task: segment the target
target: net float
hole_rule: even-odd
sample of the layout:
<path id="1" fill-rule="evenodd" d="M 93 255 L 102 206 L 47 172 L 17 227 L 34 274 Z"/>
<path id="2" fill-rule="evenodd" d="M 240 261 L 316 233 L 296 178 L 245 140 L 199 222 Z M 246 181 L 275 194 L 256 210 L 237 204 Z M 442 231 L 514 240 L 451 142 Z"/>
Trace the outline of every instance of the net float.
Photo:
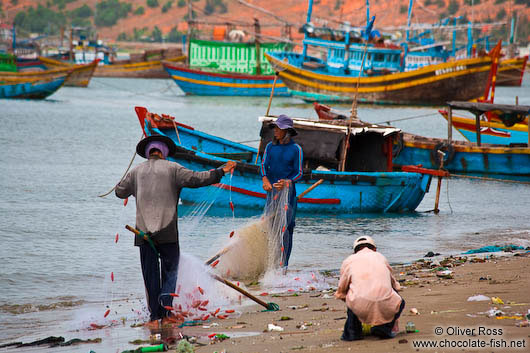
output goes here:
<path id="1" fill-rule="evenodd" d="M 232 238 L 235 232 L 233 231 L 232 230 L 229 236 L 231 238 Z"/>
<path id="2" fill-rule="evenodd" d="M 104 314 L 104 318 L 105 318 L 109 315 L 110 311 L 110 309 L 107 309 Z"/>
<path id="3" fill-rule="evenodd" d="M 124 208 L 126 206 L 128 202 L 128 198 L 127 198 L 126 199 L 125 198 L 123 202 Z"/>
<path id="4" fill-rule="evenodd" d="M 198 310 L 203 311 L 207 311 L 207 308 L 203 307 L 198 307 Z"/>
<path id="5" fill-rule="evenodd" d="M 202 296 L 203 294 L 204 296 L 204 290 L 199 286 L 197 286 L 198 289 Z"/>
<path id="6" fill-rule="evenodd" d="M 113 283 L 114 279 L 114 274 L 115 273 L 111 272 L 111 280 Z"/>
<path id="7" fill-rule="evenodd" d="M 204 307 L 208 305 L 209 301 L 210 300 L 206 300 L 202 302 L 201 305 L 202 306 Z"/>
<path id="8" fill-rule="evenodd" d="M 115 239 L 115 243 L 117 243 L 119 239 L 119 233 L 116 233 Z"/>
<path id="9" fill-rule="evenodd" d="M 234 211 L 234 205 L 232 201 L 230 201 L 229 204 L 232 211 L 233 213 Z"/>
<path id="10" fill-rule="evenodd" d="M 207 315 L 203 316 L 202 320 L 205 321 L 211 316 L 209 314 L 205 314 Z"/>
<path id="11" fill-rule="evenodd" d="M 173 297 L 179 297 L 179 294 L 175 293 L 170 293 L 169 295 Z"/>
<path id="12" fill-rule="evenodd" d="M 219 259 L 218 259 L 212 263 L 211 266 L 213 268 L 219 263 Z"/>
<path id="13" fill-rule="evenodd" d="M 229 310 L 225 310 L 225 313 L 233 313 L 236 311 L 232 309 L 227 309 Z"/>

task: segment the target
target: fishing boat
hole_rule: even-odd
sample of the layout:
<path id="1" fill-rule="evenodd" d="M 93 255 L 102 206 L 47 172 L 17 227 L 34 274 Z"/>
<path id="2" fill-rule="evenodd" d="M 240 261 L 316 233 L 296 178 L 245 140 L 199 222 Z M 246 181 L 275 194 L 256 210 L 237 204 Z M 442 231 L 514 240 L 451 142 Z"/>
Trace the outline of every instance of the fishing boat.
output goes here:
<path id="1" fill-rule="evenodd" d="M 40 77 L 31 77 L 23 79 L 15 77 L 2 77 L 0 72 L 0 98 L 38 99 L 43 99 L 49 96 L 58 90 L 63 85 L 69 74 L 69 72 L 59 72 L 54 76 Z"/>
<path id="2" fill-rule="evenodd" d="M 163 62 L 164 67 L 174 81 L 185 94 L 190 95 L 225 96 L 269 96 L 274 85 L 274 96 L 288 96 L 287 87 L 279 79 L 276 83 L 274 72 L 264 56 L 265 52 L 283 51 L 288 46 L 283 43 L 241 43 L 207 40 L 192 39 L 189 44 L 189 65 L 185 66 L 169 62 Z"/>
<path id="3" fill-rule="evenodd" d="M 187 57 L 178 53 L 180 52 L 165 50 L 159 50 L 157 51 L 147 51 L 139 56 L 131 55 L 131 60 L 124 60 L 114 61 L 104 65 L 98 65 L 93 76 L 98 77 L 132 78 L 169 78 L 169 76 L 162 65 L 162 61 L 172 62 L 170 63 L 183 62 Z"/>
<path id="4" fill-rule="evenodd" d="M 401 72 L 401 59 L 402 47 L 376 39 L 376 33 L 372 29 L 375 18 L 374 15 L 363 31 L 337 30 L 330 33 L 330 29 L 314 27 L 310 22 L 311 16 L 312 0 L 309 0 L 307 20 L 304 30 L 303 53 L 286 52 L 265 54 L 267 58 L 288 88 L 293 96 L 308 101 L 333 102 L 350 102 L 354 100 L 365 103 L 388 104 L 442 105 L 451 100 L 467 100 L 479 98 L 484 90 L 493 61 L 493 56 L 499 55 L 500 44 L 487 56 L 452 61 L 424 67 L 406 72 Z M 326 50 L 326 60 L 306 54 L 309 46 Z"/>
<path id="5" fill-rule="evenodd" d="M 431 175 L 406 172 L 392 172 L 392 154 L 391 137 L 399 132 L 397 128 L 366 125 L 356 127 L 349 130 L 345 127 L 302 119 L 294 119 L 298 134 L 295 139 L 304 148 L 304 175 L 296 185 L 298 195 L 302 196 L 298 201 L 298 210 L 311 212 L 354 213 L 389 212 L 415 211 L 430 186 Z M 272 131 L 268 126 L 276 117 L 262 117 L 261 146 L 257 149 L 198 131 L 192 127 L 178 122 L 172 116 L 153 114 L 143 107 L 136 107 L 135 110 L 145 135 L 157 133 L 171 137 L 177 146 L 177 153 L 169 158 L 193 170 L 207 170 L 220 166 L 228 160 L 237 160 L 238 164 L 229 184 L 220 183 L 213 186 L 219 189 L 219 195 L 213 203 L 220 206 L 227 206 L 230 200 L 238 207 L 257 209 L 264 209 L 266 194 L 263 190 L 260 172 L 261 155 L 268 140 L 272 139 Z M 182 202 L 191 203 L 206 199 L 209 192 L 207 188 L 184 188 L 180 194 Z M 342 159 L 336 155 L 347 139 L 352 143 Z M 344 171 L 332 170 L 333 166 L 338 166 L 344 160 Z M 324 140 L 317 149 L 314 143 L 316 138 Z M 310 192 L 302 197 L 305 191 Z"/>
<path id="6" fill-rule="evenodd" d="M 402 132 L 397 135 L 393 146 L 393 162 L 396 170 L 408 165 L 421 165 L 425 168 L 434 169 L 440 168 L 443 159 L 443 169 L 452 173 L 500 175 L 515 175 L 526 176 L 530 175 L 530 148 L 528 148 L 528 135 L 525 143 L 513 143 L 509 146 L 499 144 L 487 143 L 489 136 L 483 142 L 483 129 L 478 135 L 475 128 L 473 134 L 479 137 L 478 143 L 452 140 L 451 136 L 447 139 L 425 137 L 418 135 Z M 452 118 L 452 109 L 471 111 L 480 115 L 489 111 L 501 111 L 507 114 L 513 114 L 520 117 L 528 114 L 530 106 L 512 105 L 502 105 L 487 103 L 457 102 L 447 103 L 451 109 L 451 122 Z M 343 120 L 349 116 L 349 112 L 343 112 L 315 102 L 314 107 L 320 119 L 331 120 Z M 486 127 L 486 122 L 480 122 Z M 524 125 L 527 130 L 528 126 Z"/>
<path id="7" fill-rule="evenodd" d="M 101 59 L 96 59 L 89 63 L 85 64 L 75 64 L 50 58 L 40 56 L 35 59 L 21 59 L 17 58 L 17 68 L 18 72 L 26 72 L 43 71 L 51 69 L 70 68 L 72 72 L 65 82 L 63 86 L 80 87 L 87 87 L 100 60 Z"/>
<path id="8" fill-rule="evenodd" d="M 495 118 L 491 117 L 498 114 L 493 110 L 484 113 L 487 117 L 486 120 L 480 120 L 480 133 L 482 142 L 492 144 L 505 145 L 526 144 L 528 140 L 529 127 L 524 115 L 510 114 L 511 116 L 515 116 L 511 122 L 503 123 L 500 117 Z M 477 142 L 477 135 L 476 133 L 477 127 L 475 118 L 453 116 L 451 121 L 454 128 L 463 135 L 466 140 L 473 142 Z M 448 121 L 448 110 L 439 110 L 440 114 Z M 520 109 L 527 109 L 527 115 L 530 114 L 530 106 L 522 106 L 521 104 Z M 513 123 L 513 121 L 519 121 L 519 123 Z M 510 107 L 505 108 L 510 110 Z"/>

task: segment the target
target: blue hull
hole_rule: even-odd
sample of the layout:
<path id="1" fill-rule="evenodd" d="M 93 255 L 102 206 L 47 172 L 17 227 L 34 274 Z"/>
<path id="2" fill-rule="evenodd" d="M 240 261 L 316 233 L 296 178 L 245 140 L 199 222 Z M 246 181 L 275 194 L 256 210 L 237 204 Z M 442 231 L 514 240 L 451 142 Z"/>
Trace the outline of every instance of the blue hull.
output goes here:
<path id="1" fill-rule="evenodd" d="M 369 213 L 414 211 L 420 203 L 428 189 L 432 177 L 417 173 L 395 172 L 351 172 L 317 171 L 313 170 L 295 184 L 298 195 L 322 178 L 324 182 L 315 188 L 298 201 L 298 209 L 302 211 L 326 213 Z M 225 163 L 232 156 L 238 155 L 238 166 L 232 177 L 231 188 L 227 185 L 229 178 L 225 177 L 221 183 L 214 186 L 219 192 L 213 204 L 227 208 L 230 198 L 237 207 L 264 209 L 266 194 L 262 188 L 262 181 L 259 172 L 259 164 L 255 163 L 257 150 L 253 148 L 180 126 L 177 134 L 173 128 L 155 130 L 171 137 L 178 147 L 178 151 L 172 160 L 196 171 L 210 170 Z M 181 200 L 185 203 L 193 203 L 211 199 L 212 188 L 202 188 L 194 189 L 184 188 L 181 193 Z M 148 120 L 144 125 L 145 134 L 149 135 L 154 131 L 151 124 Z M 141 122 L 143 122 L 141 108 L 136 107 Z"/>
<path id="2" fill-rule="evenodd" d="M 43 80 L 30 82 L 14 83 L 0 83 L 0 98 L 36 99 L 43 99 L 54 93 L 56 91 L 62 86 L 67 76 L 58 77 L 50 80 Z"/>
<path id="3" fill-rule="evenodd" d="M 515 148 L 501 147 L 489 148 L 467 147 L 462 148 L 455 145 L 454 150 L 454 154 L 449 161 L 444 163 L 444 168 L 452 173 L 479 174 L 497 174 L 526 176 L 530 175 L 530 149 L 526 148 Z M 433 156 L 433 150 L 425 147 L 413 147 L 405 145 L 397 157 L 394 158 L 394 163 L 398 165 L 415 165 L 422 164 L 423 168 L 436 169 L 439 167 L 435 162 Z"/>
<path id="4" fill-rule="evenodd" d="M 204 71 L 175 66 L 164 63 L 164 67 L 171 77 L 179 87 L 183 91 L 188 95 L 223 96 L 270 96 L 274 80 L 274 76 L 264 76 L 240 74 L 223 74 Z M 288 96 L 290 95 L 285 85 L 279 80 L 277 80 L 274 92 L 274 96 Z"/>

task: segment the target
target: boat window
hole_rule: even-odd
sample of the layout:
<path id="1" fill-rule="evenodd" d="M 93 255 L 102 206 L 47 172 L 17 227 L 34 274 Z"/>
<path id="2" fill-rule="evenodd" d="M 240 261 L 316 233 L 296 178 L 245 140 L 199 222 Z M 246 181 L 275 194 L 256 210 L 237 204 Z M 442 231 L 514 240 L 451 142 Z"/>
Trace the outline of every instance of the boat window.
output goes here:
<path id="1" fill-rule="evenodd" d="M 374 53 L 374 60 L 377 61 L 384 61 L 384 54 L 382 53 Z"/>

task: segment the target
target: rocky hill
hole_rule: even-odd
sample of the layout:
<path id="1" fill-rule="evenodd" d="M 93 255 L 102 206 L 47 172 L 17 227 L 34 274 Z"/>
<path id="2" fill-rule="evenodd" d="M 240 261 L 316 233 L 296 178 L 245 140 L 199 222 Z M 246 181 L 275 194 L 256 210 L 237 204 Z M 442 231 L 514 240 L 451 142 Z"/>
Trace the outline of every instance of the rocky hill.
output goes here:
<path id="1" fill-rule="evenodd" d="M 55 19 L 53 23 L 43 27 L 49 29 L 62 23 L 69 27 L 69 23 L 85 25 L 95 23 L 99 39 L 110 41 L 127 39 L 131 40 L 144 38 L 165 39 L 171 33 L 185 33 L 187 29 L 188 0 L 3 0 L 1 10 L 4 23 L 11 23 L 15 20 L 21 23 L 23 16 L 16 14 L 25 13 L 27 22 L 30 11 L 43 22 L 51 12 L 64 15 Z M 242 29 L 253 31 L 252 27 L 244 26 L 253 22 L 254 18 L 258 18 L 262 26 L 262 33 L 274 36 L 286 36 L 281 18 L 292 25 L 291 36 L 295 39 L 299 39 L 298 28 L 305 22 L 308 0 L 246 0 L 248 4 L 265 9 L 277 17 L 271 16 L 244 5 L 237 0 L 190 0 L 195 20 L 221 26 L 229 22 Z M 475 23 L 496 22 L 508 22 L 503 28 L 490 25 L 484 25 L 481 32 L 506 39 L 510 19 L 514 13 L 518 19 L 517 38 L 520 43 L 525 44 L 530 40 L 530 0 L 416 0 L 414 4 L 412 23 L 435 23 L 448 16 L 460 16 Z M 347 21 L 354 25 L 363 25 L 366 20 L 366 0 L 314 0 L 312 22 L 325 23 L 331 26 L 338 26 L 339 22 Z M 406 26 L 409 0 L 376 1 L 372 0 L 370 4 L 370 15 L 377 15 L 376 28 Z M 204 32 L 213 31 L 213 26 L 208 30 L 204 24 L 199 26 Z M 37 6 L 41 7 L 37 15 Z M 33 27 L 36 21 L 32 20 Z"/>

